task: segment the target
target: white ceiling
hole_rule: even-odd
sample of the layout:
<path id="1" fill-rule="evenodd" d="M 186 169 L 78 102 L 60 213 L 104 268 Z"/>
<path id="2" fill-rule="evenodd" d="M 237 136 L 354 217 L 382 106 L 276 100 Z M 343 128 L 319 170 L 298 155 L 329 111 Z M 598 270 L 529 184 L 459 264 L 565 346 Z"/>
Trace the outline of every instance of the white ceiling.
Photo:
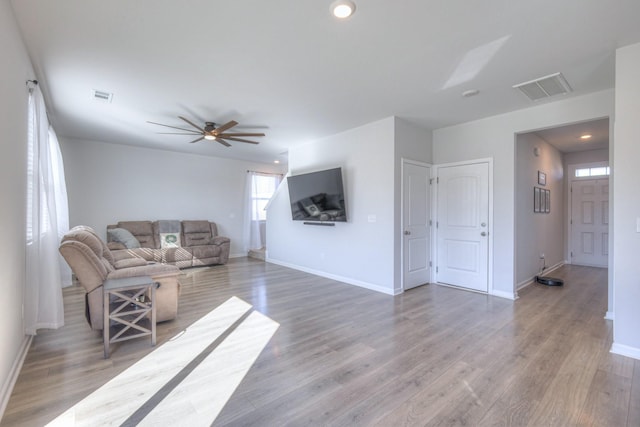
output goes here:
<path id="1" fill-rule="evenodd" d="M 579 151 L 599 149 L 606 149 L 609 145 L 609 118 L 557 127 L 538 131 L 534 133 L 547 142 L 556 147 L 559 151 L 567 153 Z M 587 140 L 582 140 L 580 137 L 587 134 L 592 136 Z"/>
<path id="2" fill-rule="evenodd" d="M 267 162 L 287 159 L 283 154 L 290 147 L 394 115 L 433 129 L 535 105 L 511 85 L 561 71 L 575 91 L 569 97 L 613 87 L 615 48 L 640 41 L 640 0 L 546 0 L 526 1 L 498 0 L 471 1 L 465 0 L 356 0 L 357 14 L 342 22 L 329 15 L 330 0 L 232 0 L 132 0 L 12 0 L 13 7 L 48 104 L 53 125 L 60 136 Z M 238 120 L 237 132 L 253 129 L 267 133 L 259 146 L 235 143 L 231 149 L 209 141 L 188 145 L 189 136 L 159 135 L 150 121 L 182 126 L 178 114 L 198 122 Z M 91 89 L 113 92 L 113 103 L 107 104 L 91 100 Z M 479 89 L 478 96 L 463 98 L 462 91 Z"/>

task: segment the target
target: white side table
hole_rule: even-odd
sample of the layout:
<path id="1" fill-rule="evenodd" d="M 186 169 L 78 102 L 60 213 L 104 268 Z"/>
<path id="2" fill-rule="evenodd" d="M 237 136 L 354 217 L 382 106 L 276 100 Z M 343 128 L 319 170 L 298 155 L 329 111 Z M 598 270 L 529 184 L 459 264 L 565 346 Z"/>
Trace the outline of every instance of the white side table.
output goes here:
<path id="1" fill-rule="evenodd" d="M 103 333 L 104 347 L 104 357 L 109 359 L 109 345 L 113 343 L 151 335 L 151 343 L 154 347 L 156 343 L 156 309 L 155 292 L 157 285 L 149 275 L 106 280 L 103 285 L 104 317 Z M 147 314 L 151 313 L 150 320 Z"/>

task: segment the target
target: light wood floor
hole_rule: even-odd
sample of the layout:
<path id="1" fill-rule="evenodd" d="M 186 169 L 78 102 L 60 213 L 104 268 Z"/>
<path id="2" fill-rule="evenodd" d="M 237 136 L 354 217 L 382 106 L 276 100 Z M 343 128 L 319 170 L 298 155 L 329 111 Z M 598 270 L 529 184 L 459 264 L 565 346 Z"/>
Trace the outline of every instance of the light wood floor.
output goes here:
<path id="1" fill-rule="evenodd" d="M 245 257 L 219 267 L 184 270 L 179 319 L 158 326 L 158 345 L 235 295 L 281 325 L 213 425 L 264 426 L 345 425 L 488 425 L 521 426 L 529 425 L 640 426 L 640 362 L 609 353 L 612 337 L 612 323 L 603 319 L 607 306 L 606 269 L 566 266 L 552 274 L 565 279 L 565 287 L 556 288 L 533 285 L 521 291 L 519 301 L 511 301 L 434 285 L 422 286 L 395 298 Z M 113 345 L 111 359 L 103 360 L 101 335 L 90 330 L 83 317 L 83 291 L 78 288 L 65 289 L 66 326 L 56 331 L 42 331 L 34 340 L 0 426 L 43 426 L 152 350 L 146 338 Z"/>

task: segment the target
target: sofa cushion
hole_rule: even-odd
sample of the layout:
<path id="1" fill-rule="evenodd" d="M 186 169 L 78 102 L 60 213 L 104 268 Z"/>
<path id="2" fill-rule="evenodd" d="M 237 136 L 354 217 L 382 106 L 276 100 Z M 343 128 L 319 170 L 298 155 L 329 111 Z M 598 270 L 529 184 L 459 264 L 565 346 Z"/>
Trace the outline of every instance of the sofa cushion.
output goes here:
<path id="1" fill-rule="evenodd" d="M 185 247 L 189 247 L 207 245 L 213 236 L 212 236 L 210 223 L 206 220 L 202 221 L 182 221 L 184 239 L 185 241 Z"/>
<path id="2" fill-rule="evenodd" d="M 135 248 L 131 249 L 116 250 L 112 251 L 113 256 L 116 262 L 123 259 L 132 258 L 139 258 L 151 262 L 162 262 L 161 255 L 161 251 L 151 248 Z"/>
<path id="3" fill-rule="evenodd" d="M 194 258 L 201 259 L 216 257 L 220 256 L 221 249 L 219 246 L 205 245 L 203 246 L 195 246 L 191 248 Z"/>
<path id="4" fill-rule="evenodd" d="M 114 228 L 107 231 L 111 240 L 115 242 L 123 244 L 127 249 L 139 248 L 141 247 L 140 243 L 129 230 L 122 228 Z"/>
<path id="5" fill-rule="evenodd" d="M 115 268 L 118 269 L 132 267 L 142 266 L 147 265 L 147 261 L 141 258 L 126 258 L 128 259 L 123 259 L 115 262 Z"/>
<path id="6" fill-rule="evenodd" d="M 121 222 L 118 222 L 118 228 L 123 228 L 131 232 L 140 243 L 140 247 L 145 248 L 158 248 L 159 245 L 156 243 L 156 239 L 154 237 L 154 232 L 153 227 L 151 221 L 125 221 Z"/>
<path id="7" fill-rule="evenodd" d="M 192 233 L 188 234 L 185 234 L 185 246 L 188 247 L 206 245 L 210 243 L 211 237 L 210 233 Z"/>
<path id="8" fill-rule="evenodd" d="M 182 221 L 183 233 L 187 234 L 188 233 L 211 233 L 211 229 L 209 221 L 203 220 L 186 220 Z"/>
<path id="9" fill-rule="evenodd" d="M 191 248 L 166 248 L 161 250 L 162 256 L 161 262 L 166 263 L 173 264 L 177 265 L 181 267 L 190 267 L 192 264 L 192 253 Z"/>
<path id="10" fill-rule="evenodd" d="M 111 241 L 107 244 L 108 249 L 113 250 L 111 251 L 116 250 L 127 249 L 125 245 L 119 242 Z"/>

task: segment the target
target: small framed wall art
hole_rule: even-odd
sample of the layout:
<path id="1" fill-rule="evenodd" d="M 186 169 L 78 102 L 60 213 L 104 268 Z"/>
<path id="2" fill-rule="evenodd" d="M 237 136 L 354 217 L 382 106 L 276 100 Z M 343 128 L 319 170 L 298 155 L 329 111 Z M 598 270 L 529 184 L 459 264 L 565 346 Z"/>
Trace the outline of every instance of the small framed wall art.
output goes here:
<path id="1" fill-rule="evenodd" d="M 550 190 L 538 187 L 534 187 L 534 213 L 550 213 L 550 202 L 551 204 Z"/>
<path id="2" fill-rule="evenodd" d="M 538 171 L 538 184 L 544 186 L 546 186 L 546 175 L 544 172 L 540 171 Z"/>
<path id="3" fill-rule="evenodd" d="M 548 190 L 544 190 L 545 196 L 545 213 L 550 213 L 550 190 L 546 189 Z"/>

